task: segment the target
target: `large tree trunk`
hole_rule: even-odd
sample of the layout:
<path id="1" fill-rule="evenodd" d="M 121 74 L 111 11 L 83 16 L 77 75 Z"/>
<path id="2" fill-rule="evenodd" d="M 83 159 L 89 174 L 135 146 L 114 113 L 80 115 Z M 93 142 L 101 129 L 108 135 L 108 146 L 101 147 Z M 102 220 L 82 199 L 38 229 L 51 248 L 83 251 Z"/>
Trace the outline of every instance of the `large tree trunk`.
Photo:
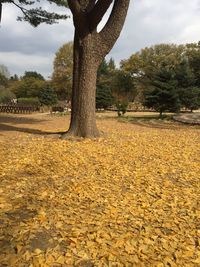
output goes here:
<path id="1" fill-rule="evenodd" d="M 84 38 L 80 38 L 75 31 L 74 46 L 74 62 L 73 79 L 72 102 L 72 109 L 70 126 L 68 132 L 63 137 L 69 136 L 90 137 L 99 137 L 99 132 L 96 125 L 96 118 L 95 114 L 96 108 L 96 86 L 97 70 L 100 60 L 98 61 L 93 49 L 93 38 L 92 34 L 87 34 Z"/>
<path id="2" fill-rule="evenodd" d="M 95 113 L 96 107 L 96 87 L 97 69 L 103 59 L 109 52 L 112 48 L 120 34 L 125 20 L 130 0 L 68 0 L 69 7 L 73 14 L 74 25 L 75 27 L 74 50 L 74 64 L 73 77 L 72 100 L 72 109 L 70 126 L 68 132 L 62 136 L 66 139 L 68 136 L 91 137 L 99 137 L 99 132 L 96 125 Z M 110 16 L 104 28 L 97 34 L 97 27 L 109 7 L 114 2 L 113 8 Z"/>

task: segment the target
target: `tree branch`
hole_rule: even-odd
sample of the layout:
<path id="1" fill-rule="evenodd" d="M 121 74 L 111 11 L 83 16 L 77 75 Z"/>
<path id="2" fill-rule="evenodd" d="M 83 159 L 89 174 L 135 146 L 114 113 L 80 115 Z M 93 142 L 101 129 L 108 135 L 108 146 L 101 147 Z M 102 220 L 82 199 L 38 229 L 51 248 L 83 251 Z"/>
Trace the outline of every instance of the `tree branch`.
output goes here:
<path id="1" fill-rule="evenodd" d="M 85 11 L 89 12 L 94 8 L 96 1 L 97 0 L 89 0 L 88 7 L 87 5 L 87 10 Z"/>
<path id="2" fill-rule="evenodd" d="M 126 18 L 130 0 L 113 0 L 115 1 L 114 4 L 112 11 L 108 20 L 106 24 L 99 34 L 101 41 L 101 42 L 104 46 L 105 53 L 107 54 L 112 48 L 115 43 L 119 37 L 121 32 Z"/>
<path id="3" fill-rule="evenodd" d="M 82 6 L 82 2 L 79 0 L 68 0 L 68 4 L 71 11 L 73 15 L 74 26 L 76 30 L 79 35 L 80 36 L 84 36 L 88 27 L 87 19 L 87 15 L 83 9 Z M 89 1 L 91 0 L 87 0 Z"/>
<path id="4" fill-rule="evenodd" d="M 68 5 L 74 17 L 79 16 L 81 12 L 81 7 L 79 1 L 75 0 L 68 0 Z"/>
<path id="5" fill-rule="evenodd" d="M 2 11 L 2 3 L 0 3 L 0 21 L 1 23 Z"/>
<path id="6" fill-rule="evenodd" d="M 97 28 L 98 25 L 102 19 L 108 9 L 113 1 L 114 0 L 99 0 L 89 14 L 90 26 L 91 31 L 92 31 Z"/>

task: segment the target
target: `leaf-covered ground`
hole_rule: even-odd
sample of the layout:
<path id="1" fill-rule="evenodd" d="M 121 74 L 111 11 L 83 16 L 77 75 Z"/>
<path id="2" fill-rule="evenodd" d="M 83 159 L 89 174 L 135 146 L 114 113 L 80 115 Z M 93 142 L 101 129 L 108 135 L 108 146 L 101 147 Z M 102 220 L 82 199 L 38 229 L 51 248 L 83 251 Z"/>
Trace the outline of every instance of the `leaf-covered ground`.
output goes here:
<path id="1" fill-rule="evenodd" d="M 17 134 L 0 137 L 0 266 L 19 267 L 37 267 L 82 266 L 86 267 L 101 266 L 171 267 L 175 266 L 186 267 L 200 267 L 200 142 L 200 129 L 193 127 L 180 127 L 171 123 L 157 127 L 153 124 L 138 125 L 129 123 L 121 123 L 114 120 L 99 120 L 99 127 L 107 133 L 104 137 L 97 140 L 66 141 L 29 134 L 32 131 L 15 129 Z M 4 131 L 6 126 L 16 128 L 16 126 L 10 126 L 4 122 Z M 64 124 L 58 130 L 66 128 Z M 64 123 L 65 119 L 57 119 Z"/>

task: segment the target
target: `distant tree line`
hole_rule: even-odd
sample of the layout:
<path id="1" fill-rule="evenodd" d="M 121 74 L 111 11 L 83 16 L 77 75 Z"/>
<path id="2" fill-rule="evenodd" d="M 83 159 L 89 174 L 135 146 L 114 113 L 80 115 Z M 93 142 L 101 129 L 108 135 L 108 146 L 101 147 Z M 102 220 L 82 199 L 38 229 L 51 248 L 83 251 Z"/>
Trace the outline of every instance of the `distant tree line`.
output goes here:
<path id="1" fill-rule="evenodd" d="M 118 115 L 124 114 L 130 102 L 135 102 L 139 103 L 145 107 L 158 111 L 162 117 L 163 112 L 177 112 L 183 109 L 192 111 L 200 107 L 200 43 L 194 43 L 185 45 L 165 44 L 161 44 L 145 48 L 134 54 L 126 60 L 122 60 L 118 68 L 113 59 L 103 61 L 98 69 L 96 91 L 96 109 L 106 109 L 114 105 L 118 110 Z M 15 75 L 9 78 L 9 72 L 5 66 L 0 65 L 0 102 L 7 102 L 13 98 L 17 98 L 19 102 L 28 101 L 49 106 L 55 105 L 59 101 L 65 101 L 69 102 L 71 98 L 72 86 L 73 58 L 73 43 L 71 42 L 62 46 L 58 51 L 55 56 L 53 67 L 52 80 L 46 81 L 42 75 L 34 71 L 26 71 L 23 76 L 19 78 Z"/>
<path id="2" fill-rule="evenodd" d="M 50 81 L 46 81 L 43 76 L 35 71 L 26 71 L 22 77 L 20 78 L 16 75 L 10 77 L 6 77 L 0 73 L 0 104 L 8 104 L 15 100 L 19 103 L 25 105 L 29 105 L 40 106 L 42 105 L 51 106 L 57 103 L 57 95 L 55 91 L 52 86 Z"/>
<path id="3" fill-rule="evenodd" d="M 159 112 L 161 116 L 163 112 L 169 111 L 176 112 L 183 108 L 192 111 L 200 107 L 200 43 L 193 43 L 184 45 L 164 44 L 157 45 L 147 48 L 145 48 L 134 54 L 127 60 L 121 61 L 121 69 L 129 73 L 134 80 L 135 85 L 137 88 L 139 100 L 145 106 L 153 109 Z"/>

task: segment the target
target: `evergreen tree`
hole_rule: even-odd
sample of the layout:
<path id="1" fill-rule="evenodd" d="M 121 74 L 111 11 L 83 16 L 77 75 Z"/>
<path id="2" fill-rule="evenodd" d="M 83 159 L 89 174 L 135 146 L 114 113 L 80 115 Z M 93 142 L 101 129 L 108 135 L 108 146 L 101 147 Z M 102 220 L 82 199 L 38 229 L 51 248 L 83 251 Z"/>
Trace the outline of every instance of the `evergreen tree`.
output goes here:
<path id="1" fill-rule="evenodd" d="M 186 44 L 185 55 L 187 58 L 191 69 L 192 69 L 195 79 L 195 87 L 200 87 L 200 42 L 196 43 Z"/>
<path id="2" fill-rule="evenodd" d="M 32 26 L 37 27 L 39 24 L 44 23 L 51 24 L 55 23 L 59 20 L 69 18 L 67 17 L 69 16 L 47 11 L 43 9 L 42 6 L 38 6 L 39 3 L 43 1 L 39 0 L 35 0 L 31 1 L 25 0 L 17 0 L 19 1 L 13 0 L 1 0 L 0 5 L 0 21 L 1 23 L 2 11 L 2 4 L 7 3 L 13 4 L 14 5 L 19 9 L 21 10 L 22 14 L 23 15 L 17 18 L 20 21 L 24 20 L 25 21 L 29 22 Z M 47 2 L 52 3 L 54 3 L 59 6 L 69 7 L 67 1 L 63 0 L 52 0 Z"/>
<path id="3" fill-rule="evenodd" d="M 98 87 L 97 85 L 96 98 L 96 108 L 99 109 L 105 109 L 111 106 L 112 106 L 113 102 L 113 98 L 112 93 L 110 88 L 106 86 L 103 86 L 99 85 Z"/>
<path id="4" fill-rule="evenodd" d="M 199 100 L 200 92 L 200 88 L 199 88 L 195 86 L 196 82 L 196 79 L 192 69 L 191 68 L 189 64 L 189 62 L 187 58 L 186 58 L 175 68 L 177 83 L 177 91 L 180 100 L 181 106 L 192 111 L 195 109 L 198 109 L 200 103 Z"/>
<path id="5" fill-rule="evenodd" d="M 110 71 L 115 71 L 116 69 L 116 67 L 115 62 L 113 58 L 111 58 L 108 63 L 108 67 Z"/>
<path id="6" fill-rule="evenodd" d="M 111 89 L 112 83 L 112 74 L 110 71 L 107 61 L 104 59 L 100 65 L 97 72 L 96 94 L 96 107 L 97 109 L 101 109 L 101 108 L 105 109 L 111 106 L 113 102 L 113 98 Z"/>
<path id="7" fill-rule="evenodd" d="M 155 76 L 154 79 L 151 84 L 151 89 L 150 91 L 146 91 L 145 96 L 144 105 L 149 108 L 152 108 L 160 113 L 160 117 L 162 117 L 163 112 L 169 111 L 170 112 L 176 112 L 180 110 L 180 103 L 178 95 L 176 91 L 177 83 L 175 79 L 175 74 L 173 70 L 168 68 L 164 66 L 161 67 L 161 68 Z"/>
<path id="8" fill-rule="evenodd" d="M 56 92 L 54 90 L 50 85 L 51 84 L 47 84 L 40 92 L 39 99 L 41 104 L 48 106 L 52 106 L 56 104 L 57 102 L 58 101 Z"/>
<path id="9" fill-rule="evenodd" d="M 198 87 L 188 87 L 183 89 L 179 92 L 181 96 L 181 105 L 186 108 L 190 110 L 191 112 L 200 108 L 200 88 Z"/>

